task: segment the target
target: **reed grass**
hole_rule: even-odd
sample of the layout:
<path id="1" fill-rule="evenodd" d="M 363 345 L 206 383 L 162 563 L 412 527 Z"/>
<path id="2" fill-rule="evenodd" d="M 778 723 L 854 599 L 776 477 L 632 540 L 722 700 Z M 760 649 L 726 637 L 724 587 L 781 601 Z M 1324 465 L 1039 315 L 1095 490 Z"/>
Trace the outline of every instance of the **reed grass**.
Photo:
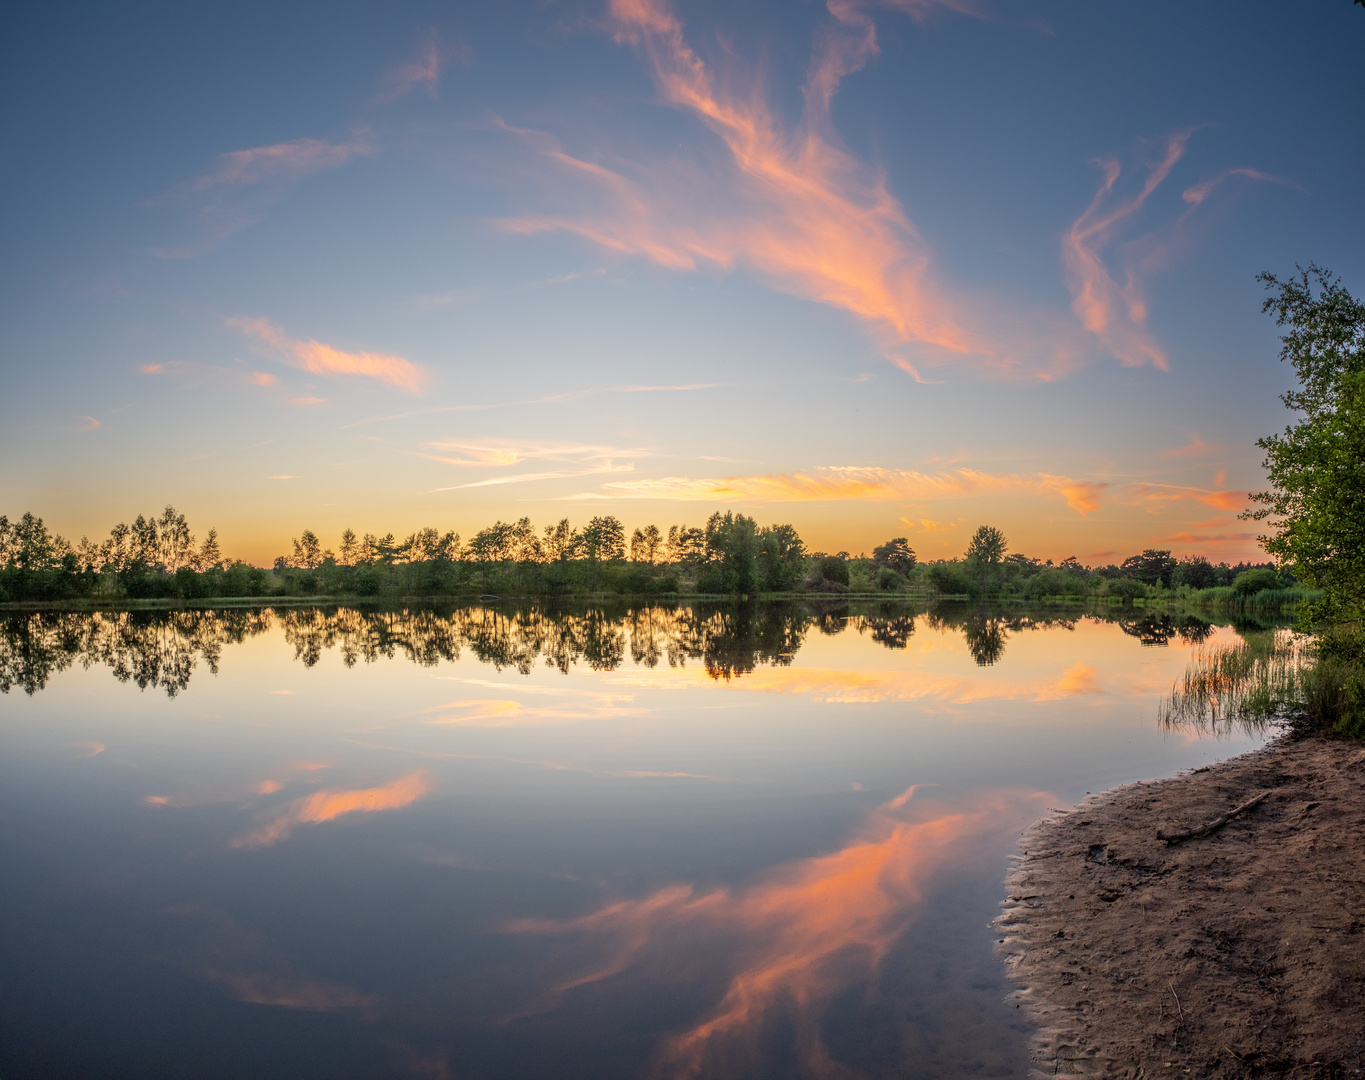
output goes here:
<path id="1" fill-rule="evenodd" d="M 1158 719 L 1165 728 L 1196 726 L 1205 729 L 1230 731 L 1234 726 L 1259 730 L 1282 712 L 1303 703 L 1306 689 L 1305 674 L 1313 665 L 1309 639 L 1286 629 L 1246 632 L 1242 643 L 1209 643 L 1198 647 L 1181 681 L 1174 684 L 1168 698 L 1159 706 Z"/>

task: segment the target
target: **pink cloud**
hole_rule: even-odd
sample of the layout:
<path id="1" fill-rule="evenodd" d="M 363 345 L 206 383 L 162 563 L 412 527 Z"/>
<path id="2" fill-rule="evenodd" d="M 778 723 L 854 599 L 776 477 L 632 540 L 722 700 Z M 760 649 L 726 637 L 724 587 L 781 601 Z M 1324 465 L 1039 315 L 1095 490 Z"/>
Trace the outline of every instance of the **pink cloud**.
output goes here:
<path id="1" fill-rule="evenodd" d="M 830 104 L 843 79 L 877 54 L 876 29 L 863 3 L 835 0 L 828 5 L 832 20 L 820 34 L 804 88 L 804 114 L 793 130 L 784 126 L 758 91 L 737 91 L 732 73 L 712 71 L 685 40 L 682 24 L 663 0 L 612 0 L 609 23 L 617 41 L 634 47 L 644 58 L 664 102 L 697 118 L 724 147 L 723 167 L 699 176 L 678 162 L 608 166 L 568 153 L 542 133 L 503 126 L 527 140 L 569 177 L 579 180 L 603 208 L 564 214 L 526 214 L 499 223 L 512 233 L 570 232 L 614 252 L 643 257 L 674 270 L 749 268 L 777 289 L 846 310 L 871 329 L 891 359 L 918 378 L 916 364 L 972 360 L 1005 372 L 1053 375 L 1078 363 L 1083 344 L 1075 333 L 1049 316 L 1011 312 L 998 298 L 973 298 L 943 285 L 934 271 L 932 250 L 887 187 L 883 173 L 860 162 L 839 143 L 830 116 Z M 890 5 L 919 16 L 935 8 L 975 14 L 969 3 L 908 2 Z"/>
<path id="2" fill-rule="evenodd" d="M 221 243 L 227 236 L 260 220 L 270 205 L 282 199 L 292 188 L 310 176 L 345 165 L 355 158 L 376 152 L 369 130 L 359 129 L 348 142 L 333 143 L 310 138 L 228 152 L 219 156 L 213 168 L 157 197 L 147 201 L 147 205 L 171 203 L 192 211 L 197 239 L 180 245 L 150 249 L 150 253 L 159 258 L 180 259 L 197 255 Z"/>
<path id="3" fill-rule="evenodd" d="M 1198 502 L 1217 509 L 1229 511 L 1240 511 L 1246 508 L 1249 496 L 1245 490 L 1211 490 L 1193 487 L 1150 483 L 1140 483 L 1133 486 L 1131 496 L 1135 502 L 1151 504 L 1161 508 L 1172 502 L 1188 500 Z"/>
<path id="4" fill-rule="evenodd" d="M 1182 199 L 1192 205 L 1200 205 L 1215 188 L 1231 177 L 1240 176 L 1290 187 L 1306 192 L 1304 188 L 1297 182 L 1249 168 L 1242 167 L 1225 170 L 1190 187 L 1182 193 Z"/>
<path id="5" fill-rule="evenodd" d="M 1189 443 L 1182 446 L 1172 448 L 1163 452 L 1164 456 L 1174 458 L 1188 458 L 1208 456 L 1221 451 L 1226 448 L 1226 444 L 1220 443 L 1210 443 L 1204 440 L 1197 435 L 1191 433 Z"/>
<path id="6" fill-rule="evenodd" d="M 412 394 L 421 394 L 430 378 L 425 371 L 407 359 L 393 355 L 364 352 L 350 352 L 313 340 L 291 339 L 267 320 L 260 318 L 236 317 L 225 320 L 228 325 L 259 342 L 294 366 L 320 376 L 355 376 L 387 383 Z M 296 399 L 296 403 L 313 404 L 325 399 Z"/>
<path id="7" fill-rule="evenodd" d="M 317 173 L 342 166 L 355 157 L 373 153 L 375 148 L 367 132 L 363 131 L 350 143 L 332 143 L 308 138 L 225 153 L 219 156 L 216 167 L 189 182 L 183 189 L 198 195 L 220 189 L 252 186 L 278 181 L 296 181 Z"/>
<path id="8" fill-rule="evenodd" d="M 1146 178 L 1138 194 L 1118 201 L 1111 198 L 1123 170 L 1116 158 L 1106 158 L 1099 163 L 1105 178 L 1088 207 L 1069 228 L 1063 240 L 1062 251 L 1067 280 L 1074 297 L 1072 308 L 1084 328 L 1093 334 L 1126 366 L 1140 366 L 1149 363 L 1163 370 L 1170 370 L 1164 351 L 1145 328 L 1146 310 L 1141 281 L 1130 272 L 1122 285 L 1115 280 L 1102 255 L 1184 154 L 1192 129 L 1168 137 L 1160 159 L 1149 167 Z"/>
<path id="9" fill-rule="evenodd" d="M 391 104 L 421 87 L 430 97 L 437 97 L 441 67 L 446 60 L 454 59 L 461 63 L 468 63 L 472 58 L 472 51 L 463 41 L 443 42 L 437 31 L 431 30 L 414 58 L 384 73 L 380 80 L 382 88 L 376 100 L 382 104 Z"/>

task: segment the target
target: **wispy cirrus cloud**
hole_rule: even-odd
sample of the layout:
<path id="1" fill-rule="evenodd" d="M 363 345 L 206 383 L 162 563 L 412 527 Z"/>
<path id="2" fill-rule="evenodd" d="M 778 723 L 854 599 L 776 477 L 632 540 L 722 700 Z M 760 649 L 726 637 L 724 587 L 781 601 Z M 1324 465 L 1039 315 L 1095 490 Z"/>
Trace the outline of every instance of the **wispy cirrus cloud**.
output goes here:
<path id="1" fill-rule="evenodd" d="M 597 466 L 576 470 L 547 471 L 504 475 L 447 487 L 437 488 L 433 491 L 444 491 L 479 488 L 509 484 L 578 477 L 592 475 L 634 472 L 633 464 L 616 464 L 607 462 Z"/>
<path id="2" fill-rule="evenodd" d="M 1210 443 L 1196 434 L 1191 433 L 1187 444 L 1171 448 L 1163 452 L 1163 456 L 1173 458 L 1192 458 L 1205 457 L 1226 450 L 1226 444 L 1220 443 Z"/>
<path id="3" fill-rule="evenodd" d="M 529 460 L 539 460 L 573 462 L 594 461 L 608 462 L 621 457 L 649 456 L 651 452 L 645 448 L 618 447 L 598 444 L 507 442 L 502 441 L 470 442 L 455 440 L 436 440 L 422 444 L 427 450 L 441 452 L 421 454 L 451 465 L 482 467 L 512 465 Z"/>
<path id="4" fill-rule="evenodd" d="M 309 138 L 222 153 L 211 169 L 157 197 L 147 201 L 147 205 L 169 204 L 184 207 L 194 215 L 200 235 L 193 241 L 179 246 L 150 249 L 154 256 L 170 259 L 187 258 L 211 249 L 233 233 L 258 222 L 269 207 L 283 198 L 292 188 L 310 176 L 343 166 L 355 158 L 374 153 L 377 149 L 369 129 L 362 128 L 353 133 L 349 141 L 333 142 Z"/>
<path id="5" fill-rule="evenodd" d="M 995 474 L 964 468 L 933 473 L 865 466 L 825 466 L 806 472 L 718 478 L 669 477 L 609 482 L 602 486 L 617 497 L 723 502 L 748 501 L 768 502 L 861 500 L 914 502 L 987 495 L 1002 496 L 1031 495 L 1063 499 L 1069 508 L 1084 516 L 1098 507 L 1108 482 L 1088 481 L 1051 473 Z"/>
<path id="6" fill-rule="evenodd" d="M 227 325 L 259 343 L 272 353 L 293 366 L 317 375 L 330 377 L 349 376 L 372 379 L 386 383 L 412 394 L 421 394 L 430 380 L 428 373 L 413 362 L 399 356 L 366 352 L 350 352 L 317 341 L 290 338 L 278 327 L 263 318 L 249 317 L 233 317 L 225 320 Z M 316 403 L 323 399 L 317 398 L 303 403 Z"/>
<path id="7" fill-rule="evenodd" d="M 1197 206 L 1203 202 L 1215 188 L 1232 177 L 1244 177 L 1254 180 L 1267 182 L 1293 188 L 1306 194 L 1307 189 L 1295 181 L 1246 167 L 1226 169 L 1184 190 L 1181 197 L 1186 203 Z"/>
<path id="8" fill-rule="evenodd" d="M 465 65 L 473 59 L 473 52 L 466 43 L 458 39 L 446 39 L 433 29 L 428 32 L 413 58 L 383 73 L 380 78 L 381 89 L 375 100 L 380 104 L 391 104 L 420 88 L 433 98 L 437 96 L 442 66 L 450 59 Z"/>
<path id="9" fill-rule="evenodd" d="M 1067 282 L 1073 294 L 1073 310 L 1084 329 L 1094 335 L 1125 366 L 1151 365 L 1169 371 L 1167 352 L 1147 327 L 1146 281 L 1154 271 L 1167 268 L 1178 251 L 1187 245 L 1190 216 L 1225 180 L 1237 176 L 1303 189 L 1298 183 L 1245 167 L 1227 169 L 1186 189 L 1181 195 L 1188 208 L 1171 223 L 1123 242 L 1124 231 L 1134 222 L 1148 200 L 1185 155 L 1195 127 L 1174 133 L 1163 141 L 1157 154 L 1146 163 L 1144 179 L 1136 192 L 1120 196 L 1119 183 L 1126 169 L 1115 155 L 1097 161 L 1104 177 L 1092 200 L 1063 236 L 1062 253 Z"/>
<path id="10" fill-rule="evenodd" d="M 891 359 L 918 377 L 916 363 L 976 362 L 1007 372 L 1054 375 L 1080 361 L 1080 334 L 1046 312 L 1008 312 L 1000 298 L 973 297 L 945 285 L 933 267 L 933 251 L 887 187 L 885 175 L 850 155 L 835 134 L 829 107 L 843 79 L 862 68 L 878 51 L 875 25 L 866 5 L 852 0 L 830 0 L 831 20 L 819 34 L 804 88 L 804 113 L 795 128 L 784 125 L 758 90 L 738 90 L 734 72 L 714 72 L 686 41 L 682 24 L 664 0 L 612 0 L 608 23 L 617 41 L 635 48 L 647 62 L 664 103 L 697 117 L 720 141 L 725 151 L 723 166 L 700 175 L 677 163 L 623 163 L 613 167 L 569 153 L 545 133 L 503 126 L 526 140 L 567 179 L 577 179 L 587 197 L 572 213 L 523 214 L 500 222 L 506 231 L 523 234 L 557 231 L 574 233 L 611 251 L 643 257 L 674 270 L 747 267 L 781 290 L 845 310 L 871 328 Z M 920 18 L 934 9 L 979 15 L 974 4 L 925 2 L 886 4 Z"/>
<path id="11" fill-rule="evenodd" d="M 545 461 L 569 463 L 577 468 L 510 473 L 433 489 L 438 492 L 604 474 L 631 473 L 635 468 L 634 463 L 617 463 L 617 457 L 649 456 L 650 450 L 586 444 L 547 444 L 500 442 L 475 443 L 442 439 L 424 444 L 427 449 L 421 451 L 407 450 L 407 454 L 459 467 L 482 468 L 500 468 L 528 461 Z"/>
<path id="12" fill-rule="evenodd" d="M 1213 490 L 1195 487 L 1144 482 L 1132 486 L 1129 497 L 1134 501 L 1160 510 L 1172 502 L 1193 501 L 1221 510 L 1240 511 L 1246 508 L 1250 496 L 1246 490 Z"/>
<path id="13" fill-rule="evenodd" d="M 1146 328 L 1146 306 L 1140 278 L 1130 270 L 1121 284 L 1114 277 L 1104 259 L 1104 250 L 1113 243 L 1120 231 L 1136 214 L 1184 154 L 1193 129 L 1177 133 L 1167 139 L 1158 160 L 1148 166 L 1147 174 L 1139 192 L 1126 198 L 1114 199 L 1115 187 L 1124 170 L 1116 157 L 1108 157 L 1098 162 L 1105 177 L 1091 202 L 1064 235 L 1062 248 L 1063 262 L 1073 297 L 1073 310 L 1086 330 L 1097 336 L 1122 363 L 1131 367 L 1150 364 L 1167 371 L 1170 365 L 1163 349 Z"/>

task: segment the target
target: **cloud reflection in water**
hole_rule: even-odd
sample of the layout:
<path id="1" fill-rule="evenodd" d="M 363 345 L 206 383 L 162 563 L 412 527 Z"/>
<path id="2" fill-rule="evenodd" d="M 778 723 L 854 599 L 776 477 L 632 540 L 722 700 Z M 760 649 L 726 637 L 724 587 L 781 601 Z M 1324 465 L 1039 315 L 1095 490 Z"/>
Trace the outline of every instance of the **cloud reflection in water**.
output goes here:
<path id="1" fill-rule="evenodd" d="M 260 828 L 234 841 L 233 847 L 257 847 L 269 845 L 285 838 L 299 825 L 325 822 L 346 814 L 396 809 L 408 806 L 428 793 L 430 785 L 424 770 L 414 770 L 385 785 L 363 789 L 329 789 L 295 800 Z"/>
<path id="2" fill-rule="evenodd" d="M 994 792 L 967 810 L 912 803 L 913 787 L 873 811 L 857 837 L 844 848 L 782 867 L 752 887 L 701 892 L 688 885 L 671 885 L 638 900 L 615 901 L 571 921 L 520 919 L 504 927 L 510 933 L 561 939 L 581 958 L 584 938 L 595 957 L 586 969 L 557 979 L 551 997 L 532 1012 L 555 1007 L 573 991 L 620 976 L 654 976 L 675 986 L 683 972 L 695 972 L 700 957 L 718 958 L 727 965 L 725 994 L 696 1024 L 665 1039 L 654 1066 L 659 1077 L 753 1075 L 760 1070 L 772 1034 L 790 1024 L 803 1072 L 815 1076 L 851 1076 L 853 1071 L 833 1059 L 822 1037 L 821 1020 L 838 993 L 873 980 L 884 957 L 917 915 L 928 884 L 937 874 L 1007 848 L 1009 834 L 1039 813 L 1047 795 Z"/>

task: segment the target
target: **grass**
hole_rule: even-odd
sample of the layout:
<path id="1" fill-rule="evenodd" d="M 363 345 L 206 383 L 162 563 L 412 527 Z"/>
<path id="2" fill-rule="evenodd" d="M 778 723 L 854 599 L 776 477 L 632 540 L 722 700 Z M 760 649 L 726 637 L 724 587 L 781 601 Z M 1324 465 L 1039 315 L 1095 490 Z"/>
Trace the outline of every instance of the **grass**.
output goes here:
<path id="1" fill-rule="evenodd" d="M 1210 643 L 1198 647 L 1181 683 L 1175 684 L 1168 698 L 1159 707 L 1159 721 L 1168 728 L 1192 726 L 1215 730 L 1231 730 L 1234 725 L 1258 730 L 1287 709 L 1303 703 L 1305 671 L 1312 666 L 1310 639 L 1282 629 L 1246 633 L 1240 644 Z"/>
<path id="2" fill-rule="evenodd" d="M 1168 728 L 1192 726 L 1214 731 L 1261 730 L 1273 719 L 1292 716 L 1307 729 L 1365 739 L 1365 666 L 1360 657 L 1359 633 L 1311 637 L 1282 629 L 1244 632 L 1244 640 L 1237 644 L 1212 643 L 1198 648 L 1184 676 L 1159 708 L 1159 721 Z"/>

